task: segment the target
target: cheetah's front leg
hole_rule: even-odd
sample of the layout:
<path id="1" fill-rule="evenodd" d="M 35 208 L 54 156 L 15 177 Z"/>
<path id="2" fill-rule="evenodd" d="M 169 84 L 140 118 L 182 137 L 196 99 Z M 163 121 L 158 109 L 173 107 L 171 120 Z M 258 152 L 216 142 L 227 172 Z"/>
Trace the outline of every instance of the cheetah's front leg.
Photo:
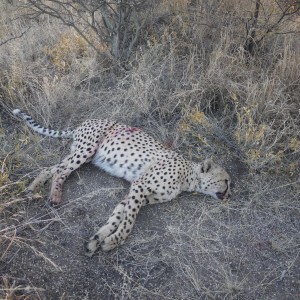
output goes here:
<path id="1" fill-rule="evenodd" d="M 90 257 L 94 254 L 97 249 L 102 241 L 116 230 L 124 218 L 124 210 L 128 203 L 128 201 L 126 197 L 125 199 L 118 204 L 109 218 L 106 224 L 99 229 L 90 239 L 90 240 L 86 245 L 86 255 Z"/>
<path id="2" fill-rule="evenodd" d="M 127 238 L 131 231 L 135 222 L 138 213 L 146 198 L 146 194 L 141 185 L 135 184 L 133 183 L 129 194 L 127 198 L 127 204 L 124 208 L 124 218 L 120 223 L 116 231 L 110 235 L 105 238 L 101 245 L 102 250 L 108 251 L 113 249 L 119 245 L 123 244 L 126 238 Z"/>
<path id="3" fill-rule="evenodd" d="M 104 251 L 108 251 L 114 248 L 125 240 L 131 231 L 135 221 L 137 215 L 142 205 L 145 201 L 146 196 L 141 186 L 133 183 L 130 190 L 129 195 L 121 202 L 117 206 L 110 217 L 107 223 L 98 230 L 96 234 L 91 237 L 89 242 L 86 245 L 86 255 L 90 257 L 92 256 L 100 245 Z"/>

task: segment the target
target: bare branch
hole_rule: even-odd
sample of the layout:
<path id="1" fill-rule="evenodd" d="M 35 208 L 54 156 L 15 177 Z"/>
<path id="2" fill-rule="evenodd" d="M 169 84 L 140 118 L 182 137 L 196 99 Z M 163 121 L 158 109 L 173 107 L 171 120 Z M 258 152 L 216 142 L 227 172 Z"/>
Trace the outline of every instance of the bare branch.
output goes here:
<path id="1" fill-rule="evenodd" d="M 289 20 L 296 14 L 300 11 L 300 1 L 291 1 L 288 3 L 283 4 L 279 1 L 275 1 L 279 11 L 279 16 L 276 21 L 271 24 L 270 23 L 271 18 L 271 14 L 265 10 L 261 0 L 255 0 L 255 6 L 253 18 L 246 22 L 246 39 L 243 47 L 247 53 L 248 53 L 252 56 L 254 55 L 255 49 L 266 37 L 269 33 L 280 34 L 280 32 L 275 32 L 276 28 L 278 28 L 281 23 L 285 21 Z M 259 30 L 262 32 L 259 37 L 257 37 L 258 21 L 260 9 L 262 9 L 265 20 L 264 30 Z"/>
<path id="2" fill-rule="evenodd" d="M 103 54 L 97 49 L 96 44 L 93 40 L 96 36 L 90 37 L 88 36 L 89 29 L 96 33 L 97 37 L 101 42 L 107 45 L 113 58 L 120 62 L 127 61 L 131 55 L 140 35 L 141 31 L 145 24 L 148 14 L 144 12 L 148 10 L 151 6 L 147 1 L 121 0 L 113 0 L 109 1 L 103 0 L 77 0 L 73 1 L 65 0 L 50 0 L 46 1 L 40 0 L 27 0 L 33 12 L 30 17 L 38 16 L 44 14 L 60 20 L 62 23 L 75 29 L 78 34 L 99 54 Z"/>
<path id="3" fill-rule="evenodd" d="M 254 15 L 252 19 L 252 23 L 250 26 L 246 28 L 247 32 L 247 36 L 246 40 L 244 44 L 244 48 L 249 54 L 253 55 L 255 46 L 256 44 L 255 40 L 257 23 L 258 23 L 258 19 L 261 5 L 261 1 L 260 0 L 256 0 L 255 5 Z"/>
<path id="4" fill-rule="evenodd" d="M 300 10 L 300 6 L 295 10 L 293 12 L 289 12 L 290 9 L 292 5 L 287 5 L 285 9 L 282 10 L 282 14 L 281 15 L 278 19 L 272 26 L 268 27 L 268 28 L 265 32 L 261 37 L 260 39 L 255 42 L 258 44 L 265 38 L 267 34 L 271 33 L 284 19 L 284 18 L 288 16 L 293 15 L 299 11 Z"/>
<path id="5" fill-rule="evenodd" d="M 22 37 L 30 30 L 32 26 L 29 27 L 19 35 L 17 36 L 13 36 L 1 42 L 0 41 L 0 46 L 1 46 L 13 40 L 14 40 L 18 39 Z"/>

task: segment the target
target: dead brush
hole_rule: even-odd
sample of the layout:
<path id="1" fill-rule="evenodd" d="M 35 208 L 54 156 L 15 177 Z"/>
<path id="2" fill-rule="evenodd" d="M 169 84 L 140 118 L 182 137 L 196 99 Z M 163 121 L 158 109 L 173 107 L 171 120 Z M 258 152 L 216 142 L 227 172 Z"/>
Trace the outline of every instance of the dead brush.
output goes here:
<path id="1" fill-rule="evenodd" d="M 299 135 L 298 130 L 300 125 L 298 116 L 299 104 L 297 97 L 299 90 L 297 83 L 300 77 L 298 63 L 300 55 L 297 41 L 291 41 L 290 37 L 285 38 L 284 58 L 278 60 L 276 52 L 268 58 L 271 62 L 269 69 L 260 69 L 259 64 L 265 63 L 265 56 L 259 63 L 258 59 L 245 67 L 242 55 L 233 56 L 229 55 L 232 36 L 227 34 L 225 39 L 220 41 L 222 45 L 221 49 L 217 47 L 210 57 L 210 63 L 202 69 L 201 79 L 193 86 L 194 96 L 198 96 L 198 105 L 195 100 L 186 110 L 185 115 L 181 120 L 179 128 L 193 145 L 199 143 L 203 147 L 209 148 L 212 141 L 224 141 L 230 151 L 236 151 L 235 155 L 241 159 L 248 166 L 251 171 L 263 170 L 273 172 L 283 172 L 290 176 L 295 175 L 295 171 L 299 166 Z M 283 72 L 280 76 L 279 69 Z M 213 95 L 212 99 L 208 95 Z"/>
<path id="2" fill-rule="evenodd" d="M 300 138 L 298 130 L 300 125 L 296 111 L 299 111 L 299 103 L 297 99 L 299 88 L 295 83 L 300 79 L 300 71 L 295 69 L 293 66 L 297 65 L 300 58 L 300 52 L 297 50 L 290 51 L 292 42 L 288 36 L 285 40 L 284 56 L 281 60 L 277 60 L 275 66 L 266 72 L 261 72 L 261 82 L 255 82 L 249 78 L 248 83 L 245 87 L 247 97 L 243 100 L 241 95 L 231 92 L 231 98 L 234 104 L 234 108 L 237 120 L 235 132 L 235 138 L 245 154 L 245 160 L 251 170 L 269 169 L 269 171 L 282 172 L 288 175 L 294 175 L 296 166 L 299 161 L 299 142 Z M 299 49 L 295 44 L 292 49 Z M 282 73 L 278 74 L 280 68 Z"/>
<path id="3" fill-rule="evenodd" d="M 30 284 L 24 284 L 25 279 L 19 278 L 15 278 L 7 276 L 0 276 L 0 296 L 4 298 L 1 299 L 10 300 L 34 300 L 43 299 L 39 296 L 39 292 L 44 291 L 44 289 L 35 287 Z"/>
<path id="4" fill-rule="evenodd" d="M 45 47 L 44 52 L 49 55 L 52 62 L 59 71 L 66 73 L 70 72 L 70 70 L 76 62 L 93 55 L 93 53 L 90 48 L 86 40 L 73 29 L 71 28 L 64 32 L 59 39 L 56 44 L 51 47 Z M 99 51 L 104 53 L 108 51 L 107 47 L 99 42 L 94 36 L 96 33 L 91 31 L 86 34 L 91 38 L 95 40 L 95 46 Z"/>

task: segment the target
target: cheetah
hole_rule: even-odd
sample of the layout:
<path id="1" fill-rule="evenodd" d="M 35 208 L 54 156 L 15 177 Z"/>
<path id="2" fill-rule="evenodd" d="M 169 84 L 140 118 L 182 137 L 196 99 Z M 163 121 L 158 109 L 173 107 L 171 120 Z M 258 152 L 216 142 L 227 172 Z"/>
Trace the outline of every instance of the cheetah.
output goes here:
<path id="1" fill-rule="evenodd" d="M 30 116 L 15 108 L 13 114 L 19 116 L 34 131 L 47 136 L 73 139 L 70 154 L 59 163 L 42 171 L 28 188 L 28 192 L 33 192 L 39 184 L 43 184 L 52 177 L 52 184 L 50 194 L 50 204 L 57 205 L 61 202 L 62 194 L 62 186 L 64 182 L 71 173 L 85 163 L 90 162 L 114 176 L 123 178 L 132 183 L 128 195 L 115 207 L 106 224 L 99 229 L 89 240 L 86 244 L 86 254 L 91 257 L 100 246 L 106 252 L 122 244 L 131 232 L 142 205 L 160 203 L 172 200 L 183 191 L 192 192 L 201 192 L 220 200 L 229 200 L 231 195 L 230 187 L 231 179 L 227 172 L 220 166 L 209 159 L 205 159 L 202 163 L 197 163 L 187 160 L 181 155 L 159 143 L 152 137 L 140 129 L 105 119 L 101 120 L 94 119 L 86 120 L 76 130 L 57 131 L 44 128 L 36 123 Z"/>

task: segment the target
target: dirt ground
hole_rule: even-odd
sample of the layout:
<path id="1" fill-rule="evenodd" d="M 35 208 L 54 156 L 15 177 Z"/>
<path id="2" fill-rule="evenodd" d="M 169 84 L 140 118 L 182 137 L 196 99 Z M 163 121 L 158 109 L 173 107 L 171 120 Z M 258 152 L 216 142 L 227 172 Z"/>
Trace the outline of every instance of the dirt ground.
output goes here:
<path id="1" fill-rule="evenodd" d="M 237 161 L 231 161 L 226 167 L 232 175 L 235 186 L 233 190 L 234 195 L 231 203 L 223 203 L 202 195 L 186 193 L 169 203 L 144 207 L 139 214 L 134 230 L 124 245 L 108 253 L 100 251 L 90 259 L 84 255 L 84 243 L 100 225 L 104 223 L 115 206 L 127 193 L 130 184 L 121 179 L 114 178 L 88 163 L 72 175 L 64 185 L 63 204 L 58 208 L 52 208 L 47 203 L 48 186 L 32 199 L 23 198 L 17 205 L 2 212 L 1 230 L 6 230 L 6 240 L 2 240 L 0 247 L 2 258 L 0 268 L 2 288 L 1 299 L 179 299 L 296 299 L 300 297 L 300 270 L 299 266 L 300 224 L 299 195 L 293 195 L 293 183 L 283 184 L 261 174 L 248 174 Z M 13 123 L 7 122 L 7 132 L 13 131 Z M 46 139 L 47 143 L 55 145 L 56 141 Z M 12 298 L 8 298 L 9 290 L 14 291 Z M 289 195 L 288 201 L 281 201 Z"/>

